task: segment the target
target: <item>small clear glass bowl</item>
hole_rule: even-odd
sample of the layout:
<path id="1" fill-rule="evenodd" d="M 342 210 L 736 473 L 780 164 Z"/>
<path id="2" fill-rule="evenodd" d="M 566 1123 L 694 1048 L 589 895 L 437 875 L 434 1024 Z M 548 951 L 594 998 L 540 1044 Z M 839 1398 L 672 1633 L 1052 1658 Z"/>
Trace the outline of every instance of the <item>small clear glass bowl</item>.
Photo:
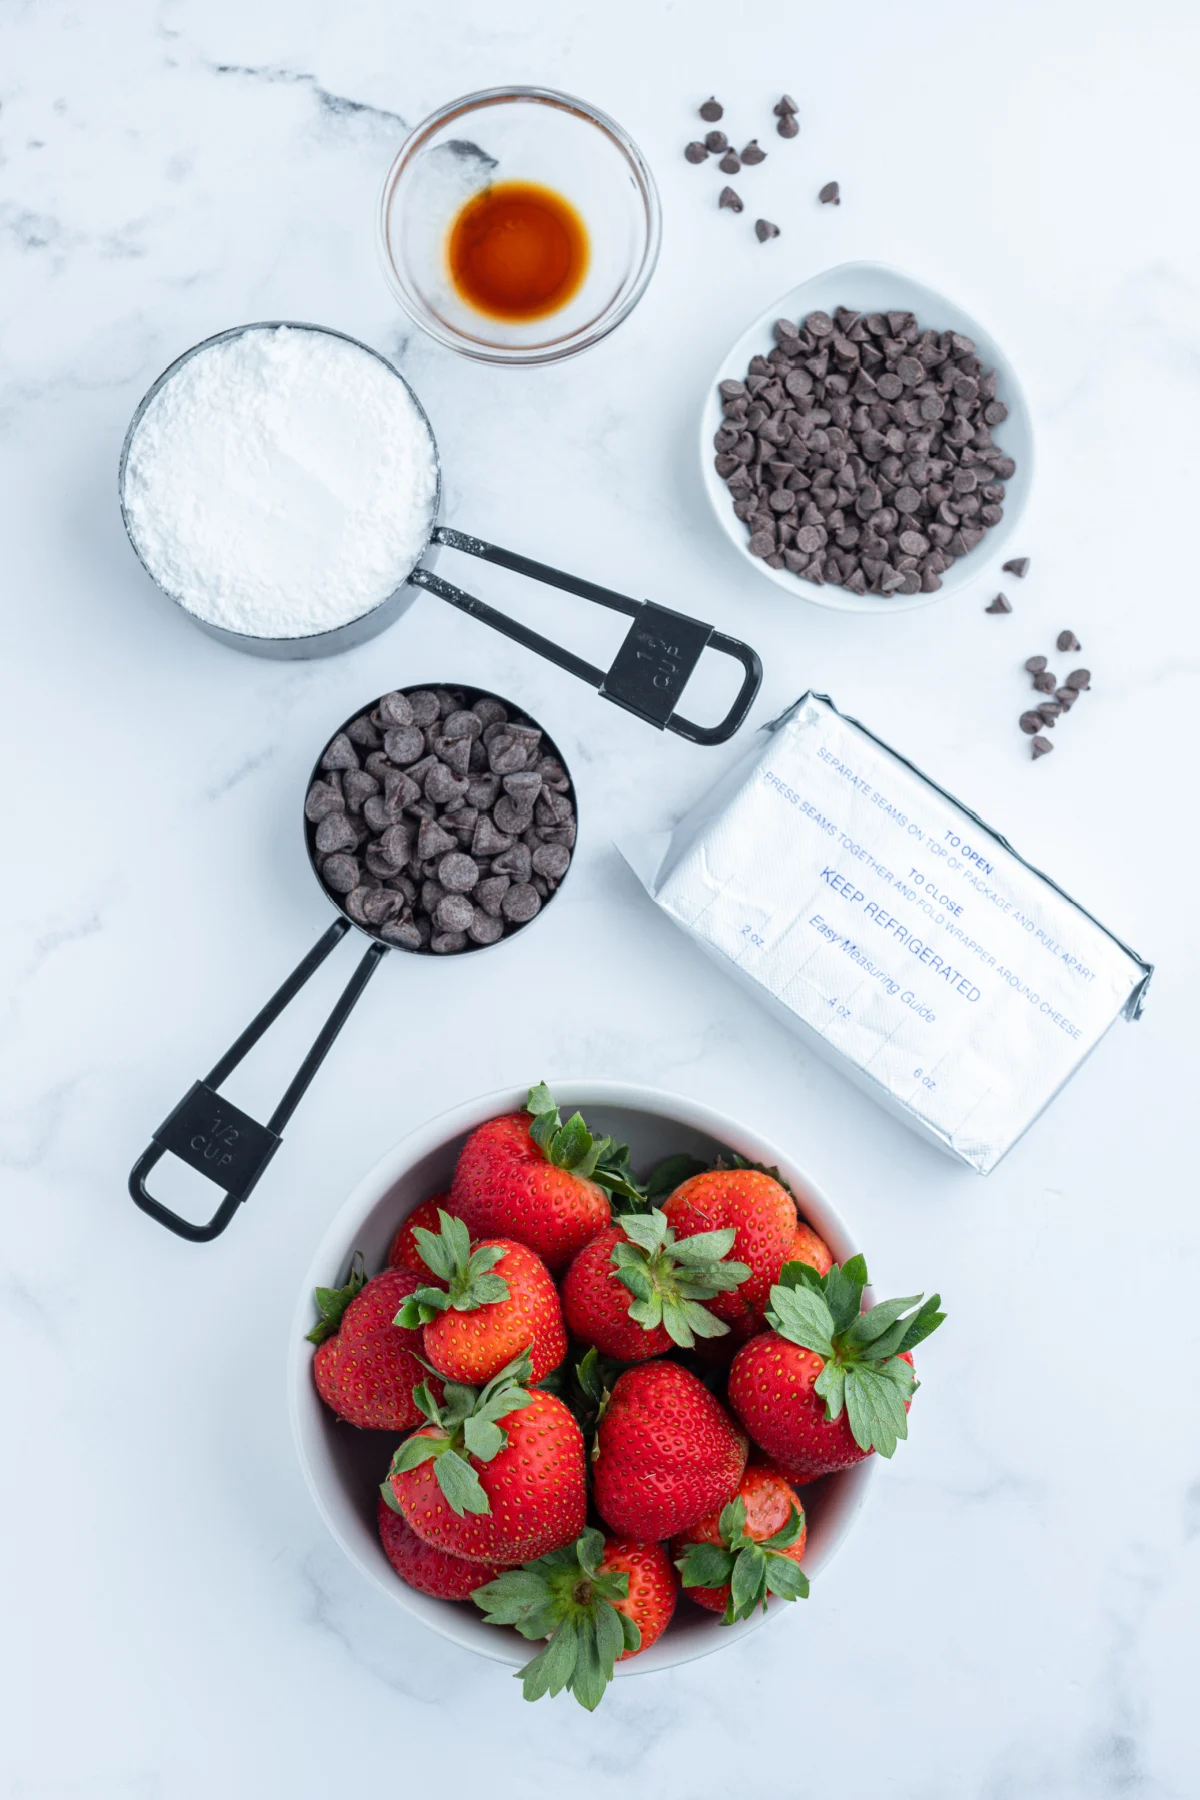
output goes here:
<path id="1" fill-rule="evenodd" d="M 379 213 L 379 247 L 389 285 L 409 316 L 438 341 L 476 360 L 502 364 L 537 364 L 560 360 L 591 346 L 613 331 L 639 301 L 655 268 L 661 236 L 660 206 L 653 177 L 638 148 L 614 120 L 575 97 L 542 88 L 523 86 L 485 90 L 454 101 L 435 112 L 411 133 L 394 160 L 384 184 Z M 452 223 L 467 200 L 496 181 L 534 182 L 554 189 L 575 207 L 587 229 L 590 253 L 586 274 L 576 293 L 560 308 L 540 318 L 516 321 L 491 318 L 462 299 L 451 282 L 446 243 Z"/>

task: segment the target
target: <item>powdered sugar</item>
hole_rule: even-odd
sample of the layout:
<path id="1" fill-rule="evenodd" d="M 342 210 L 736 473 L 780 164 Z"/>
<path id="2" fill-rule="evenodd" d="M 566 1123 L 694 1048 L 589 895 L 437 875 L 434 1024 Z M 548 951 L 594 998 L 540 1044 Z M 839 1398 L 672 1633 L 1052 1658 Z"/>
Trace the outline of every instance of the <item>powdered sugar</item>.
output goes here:
<path id="1" fill-rule="evenodd" d="M 138 551 L 159 584 L 198 618 L 240 633 L 271 638 L 306 636 L 345 624 L 369 611 L 404 581 L 428 541 L 437 494 L 436 454 L 431 432 L 404 384 L 380 359 L 343 338 L 311 328 L 255 327 L 201 350 L 184 362 L 150 402 L 131 440 L 124 481 L 125 513 Z"/>

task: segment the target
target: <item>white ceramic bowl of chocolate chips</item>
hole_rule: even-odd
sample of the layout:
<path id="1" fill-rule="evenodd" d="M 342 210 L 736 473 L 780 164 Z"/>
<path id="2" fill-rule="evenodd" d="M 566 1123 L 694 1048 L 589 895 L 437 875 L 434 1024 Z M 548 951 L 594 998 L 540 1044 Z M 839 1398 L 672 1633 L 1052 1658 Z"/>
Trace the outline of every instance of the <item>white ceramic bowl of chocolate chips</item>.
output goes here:
<path id="1" fill-rule="evenodd" d="M 826 270 L 782 296 L 741 335 L 720 363 L 704 400 L 701 430 L 702 476 L 716 515 L 738 553 L 786 592 L 827 607 L 856 612 L 895 613 L 949 597 L 996 567 L 1025 509 L 1033 475 L 1033 438 L 1028 406 L 1011 363 L 987 329 L 947 297 L 884 264 L 852 263 Z"/>

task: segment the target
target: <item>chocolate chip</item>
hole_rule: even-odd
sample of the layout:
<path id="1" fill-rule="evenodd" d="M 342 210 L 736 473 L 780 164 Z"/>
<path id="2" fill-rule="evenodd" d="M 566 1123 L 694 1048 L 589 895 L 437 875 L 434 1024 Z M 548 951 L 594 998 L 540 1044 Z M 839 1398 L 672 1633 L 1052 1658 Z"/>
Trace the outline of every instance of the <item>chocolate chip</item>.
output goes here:
<path id="1" fill-rule="evenodd" d="M 772 110 L 775 115 L 781 117 L 787 114 L 795 114 L 798 110 L 798 104 L 791 96 L 785 93 L 775 105 Z"/>
<path id="2" fill-rule="evenodd" d="M 504 896 L 511 885 L 510 877 L 502 873 L 489 876 L 480 881 L 473 893 L 473 899 L 477 910 L 481 908 L 486 915 L 496 918 L 501 917 L 501 904 Z"/>
<path id="3" fill-rule="evenodd" d="M 996 615 L 1012 613 L 1013 608 L 1006 596 L 1002 592 L 997 594 L 984 610 L 988 613 Z"/>
<path id="4" fill-rule="evenodd" d="M 1028 571 L 1031 559 L 1027 557 L 1019 557 L 1005 562 L 1002 566 L 1004 571 L 1011 573 L 1018 578 L 1024 578 Z"/>
<path id="5" fill-rule="evenodd" d="M 430 938 L 429 948 L 436 954 L 454 954 L 464 949 L 468 941 L 466 933 L 453 931 L 435 931 Z"/>
<path id="6" fill-rule="evenodd" d="M 728 140 L 724 133 L 717 130 L 712 130 L 706 134 L 704 142 L 708 151 L 715 154 L 723 153 L 729 148 Z"/>
<path id="7" fill-rule="evenodd" d="M 408 696 L 398 690 L 383 696 L 379 703 L 378 710 L 382 723 L 387 727 L 411 725 L 415 722 L 413 705 Z"/>
<path id="8" fill-rule="evenodd" d="M 724 110 L 721 104 L 716 100 L 715 96 L 711 96 L 698 109 L 700 117 L 708 123 L 714 123 L 722 118 Z"/>
<path id="9" fill-rule="evenodd" d="M 1091 680 L 1090 671 L 1082 668 L 1073 671 L 1066 677 L 1064 685 L 1080 692 L 1090 689 Z"/>
<path id="10" fill-rule="evenodd" d="M 350 893 L 360 882 L 360 866 L 356 857 L 343 853 L 328 855 L 321 864 L 320 869 L 322 878 L 328 887 L 336 893 L 343 894 Z"/>
<path id="11" fill-rule="evenodd" d="M 338 733 L 328 746 L 321 760 L 321 768 L 327 771 L 356 769 L 360 767 L 359 757 L 349 737 L 344 733 Z"/>
<path id="12" fill-rule="evenodd" d="M 741 161 L 737 153 L 730 148 L 721 158 L 718 166 L 723 173 L 734 175 L 741 171 Z"/>
<path id="13" fill-rule="evenodd" d="M 315 827 L 314 842 L 316 850 L 322 854 L 356 849 L 360 841 L 359 834 L 353 823 L 344 812 L 334 812 L 322 818 Z"/>
<path id="14" fill-rule="evenodd" d="M 1061 652 L 1072 652 L 1080 650 L 1082 646 L 1073 632 L 1068 629 L 1059 632 L 1056 642 L 1057 649 Z"/>
<path id="15" fill-rule="evenodd" d="M 541 908 L 541 898 L 529 882 L 518 882 L 508 889 L 501 902 L 501 911 L 504 918 L 514 923 L 526 923 L 534 917 Z"/>
<path id="16" fill-rule="evenodd" d="M 1056 677 L 1048 670 L 1043 670 L 1033 675 L 1033 687 L 1040 692 L 1051 693 L 1055 690 L 1057 683 Z"/>
<path id="17" fill-rule="evenodd" d="M 761 243 L 780 235 L 780 228 L 770 221 L 763 219 L 757 219 L 754 227 L 756 236 Z"/>
<path id="18" fill-rule="evenodd" d="M 389 759 L 398 766 L 410 765 L 418 760 L 425 752 L 425 738 L 421 729 L 414 724 L 389 729 L 384 735 L 384 750 Z"/>
<path id="19" fill-rule="evenodd" d="M 1079 690 L 1063 686 L 1055 690 L 1055 697 L 1068 712 L 1079 698 Z"/>
<path id="20" fill-rule="evenodd" d="M 1019 721 L 1020 729 L 1027 734 L 1031 735 L 1039 731 L 1042 725 L 1042 720 L 1039 712 L 1030 710 L 1021 714 Z"/>
<path id="21" fill-rule="evenodd" d="M 448 893 L 439 902 L 434 914 L 434 920 L 440 930 L 448 932 L 467 932 L 474 918 L 474 906 L 460 893 Z"/>
<path id="22" fill-rule="evenodd" d="M 435 762 L 424 778 L 424 797 L 436 805 L 443 806 L 456 799 L 465 800 L 468 783 L 465 777 L 458 776 L 442 762 Z"/>
<path id="23" fill-rule="evenodd" d="M 502 919 L 481 911 L 473 907 L 472 920 L 468 930 L 468 936 L 474 942 L 482 946 L 490 945 L 500 940 L 504 934 L 504 924 Z"/>
<path id="24" fill-rule="evenodd" d="M 1043 672 L 1047 666 L 1047 657 L 1039 655 L 1035 655 L 1027 659 L 1023 666 L 1026 671 L 1034 675 Z"/>
<path id="25" fill-rule="evenodd" d="M 556 882 L 562 878 L 569 867 L 571 859 L 570 853 L 564 846 L 553 844 L 542 844 L 533 850 L 531 859 L 533 872 Z"/>
<path id="26" fill-rule="evenodd" d="M 440 716 L 437 697 L 433 692 L 426 690 L 418 690 L 407 695 L 412 711 L 412 722 L 423 728 L 433 724 Z"/>
<path id="27" fill-rule="evenodd" d="M 476 886 L 479 878 L 479 868 L 473 857 L 461 851 L 453 851 L 441 857 L 437 867 L 437 879 L 449 893 L 466 893 Z M 466 929 L 465 925 L 454 928 Z"/>
<path id="28" fill-rule="evenodd" d="M 1047 739 L 1039 735 L 1033 738 L 1031 747 L 1032 757 L 1034 761 L 1053 750 L 1053 744 Z"/>
<path id="29" fill-rule="evenodd" d="M 493 858 L 492 869 L 494 874 L 511 876 L 517 882 L 527 882 L 531 869 L 531 853 L 528 847 L 522 843 L 515 843 L 508 850 Z"/>
<path id="30" fill-rule="evenodd" d="M 376 749 L 381 743 L 381 735 L 372 720 L 364 715 L 351 723 L 346 729 L 346 734 L 355 745 L 361 748 Z"/>
<path id="31" fill-rule="evenodd" d="M 345 810 L 346 802 L 341 790 L 330 782 L 315 781 L 310 788 L 305 803 L 305 817 L 314 824 L 332 813 Z"/>
<path id="32" fill-rule="evenodd" d="M 384 941 L 399 947 L 411 950 L 419 950 L 422 946 L 422 938 L 419 928 L 413 920 L 410 918 L 390 921 L 380 927 L 379 935 Z"/>
<path id="33" fill-rule="evenodd" d="M 829 204 L 840 205 L 840 190 L 838 181 L 832 181 L 825 184 L 819 191 L 818 200 L 823 204 Z"/>
<path id="34" fill-rule="evenodd" d="M 760 146 L 757 139 L 751 139 L 741 152 L 741 162 L 750 166 L 758 165 L 766 159 L 767 153 Z"/>
<path id="35" fill-rule="evenodd" d="M 738 194 L 729 186 L 725 186 L 720 193 L 718 201 L 719 208 L 731 210 L 736 213 L 741 213 L 744 209 L 744 204 Z"/>

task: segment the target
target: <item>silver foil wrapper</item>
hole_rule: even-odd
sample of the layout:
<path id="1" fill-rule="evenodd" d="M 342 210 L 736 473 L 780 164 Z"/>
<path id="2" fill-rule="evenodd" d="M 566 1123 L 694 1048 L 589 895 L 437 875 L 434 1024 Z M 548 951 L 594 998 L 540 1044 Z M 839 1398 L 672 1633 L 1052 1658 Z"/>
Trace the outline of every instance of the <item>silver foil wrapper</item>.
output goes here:
<path id="1" fill-rule="evenodd" d="M 1117 1019 L 1138 1017 L 1153 968 L 975 815 L 821 694 L 807 693 L 770 727 L 754 751 L 699 802 L 668 837 L 621 846 L 657 905 L 804 1039 L 906 1123 L 978 1171 L 988 1174 L 1040 1114 Z"/>

